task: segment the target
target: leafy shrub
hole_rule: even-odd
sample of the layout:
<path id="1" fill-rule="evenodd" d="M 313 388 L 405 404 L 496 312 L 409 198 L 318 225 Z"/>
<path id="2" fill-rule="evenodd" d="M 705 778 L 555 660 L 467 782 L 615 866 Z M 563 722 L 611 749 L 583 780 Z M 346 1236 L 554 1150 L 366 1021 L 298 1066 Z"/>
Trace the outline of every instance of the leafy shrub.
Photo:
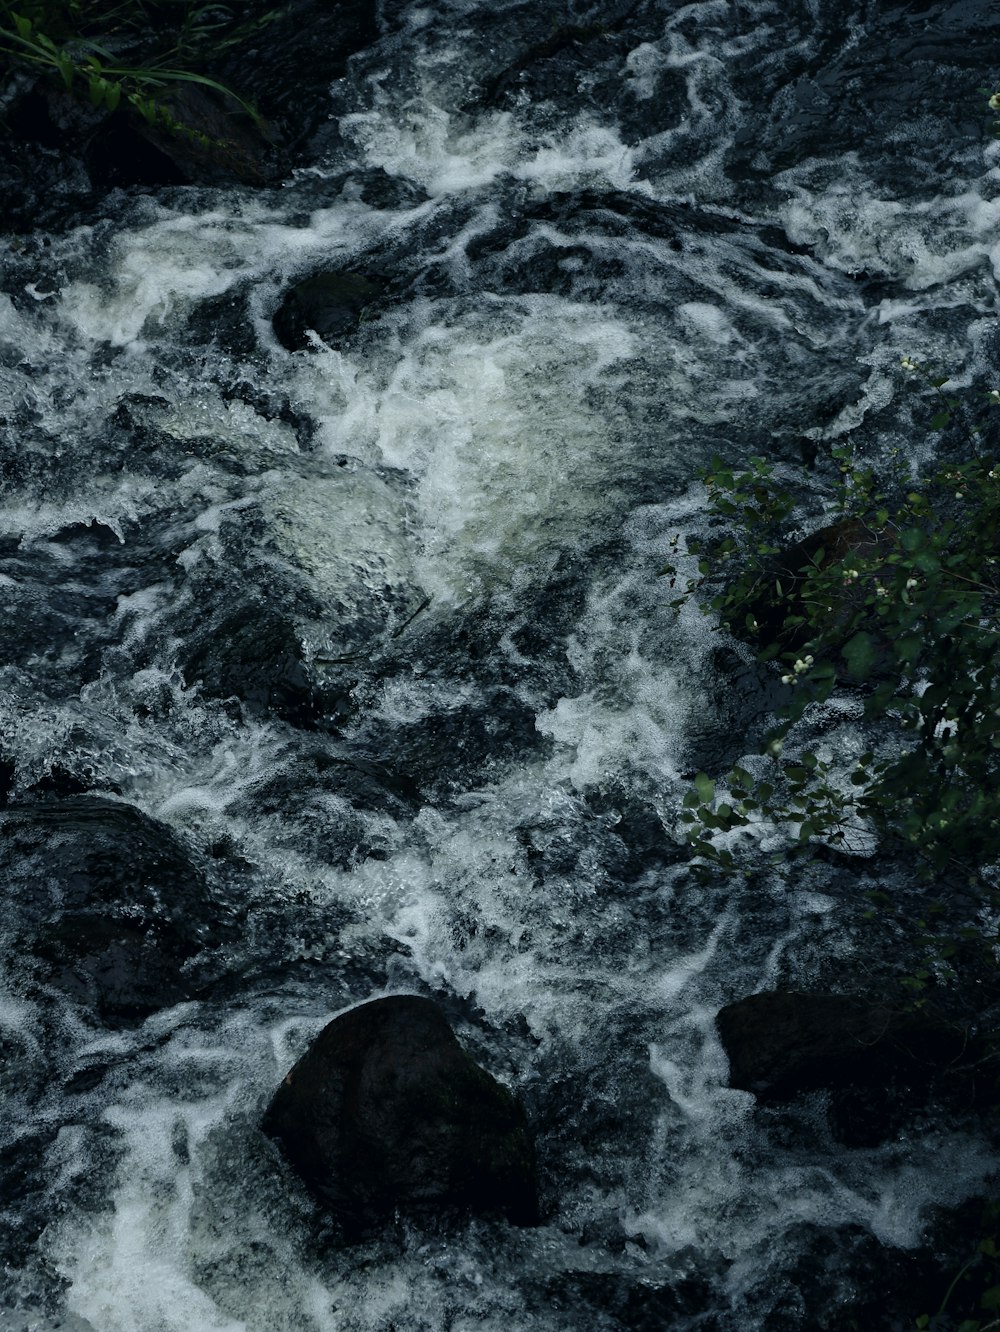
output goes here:
<path id="1" fill-rule="evenodd" d="M 978 453 L 913 480 L 899 464 L 894 475 L 879 478 L 843 448 L 834 452 L 841 478 L 830 499 L 831 520 L 812 537 L 789 546 L 787 526 L 796 506 L 796 495 L 778 482 L 774 467 L 758 457 L 745 472 L 732 471 L 717 462 L 705 478 L 711 508 L 730 529 L 723 538 L 698 551 L 700 580 L 673 604 L 693 595 L 721 618 L 722 626 L 753 641 L 761 662 L 780 661 L 786 700 L 763 748 L 772 762 L 766 777 L 736 766 L 727 777 L 723 797 L 704 773 L 685 801 L 684 821 L 691 826 L 694 852 L 703 862 L 734 865 L 733 839 L 719 837 L 764 818 L 794 831 L 793 853 L 803 853 L 816 841 L 855 850 L 875 837 L 915 852 L 930 873 L 948 872 L 993 891 L 1000 882 L 1000 693 L 997 676 L 1000 623 L 1000 465 Z M 860 698 L 878 742 L 846 772 L 810 748 L 787 760 L 783 746 L 795 723 L 837 694 L 848 691 Z M 926 375 L 936 392 L 945 383 L 909 360 L 906 368 Z M 939 429 L 949 423 L 942 413 L 931 423 Z"/>
<path id="2" fill-rule="evenodd" d="M 22 69 L 59 77 L 69 93 L 87 99 L 92 106 L 114 112 L 123 101 L 150 125 L 208 142 L 207 137 L 177 120 L 163 99 L 166 93 L 182 84 L 194 84 L 229 98 L 256 121 L 260 119 L 250 103 L 198 68 L 272 19 L 278 11 L 239 13 L 225 5 L 197 4 L 190 0 L 23 0 L 16 5 L 0 0 L 0 57 L 10 70 Z"/>

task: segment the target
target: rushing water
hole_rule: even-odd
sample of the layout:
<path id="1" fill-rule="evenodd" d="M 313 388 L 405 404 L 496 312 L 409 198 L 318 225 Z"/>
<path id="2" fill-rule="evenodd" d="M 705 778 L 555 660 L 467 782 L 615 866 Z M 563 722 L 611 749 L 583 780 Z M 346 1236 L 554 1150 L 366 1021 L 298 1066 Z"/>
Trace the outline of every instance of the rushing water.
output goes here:
<path id="1" fill-rule="evenodd" d="M 501 0 L 384 5 L 382 38 L 335 85 L 314 161 L 273 190 L 175 188 L 107 198 L 101 215 L 55 236 L 7 237 L 0 309 L 2 747 L 13 768 L 1 924 L 10 965 L 0 992 L 8 1208 L 0 1328 L 90 1332 L 485 1332 L 503 1328 L 803 1329 L 854 1291 L 853 1257 L 871 1236 L 890 1254 L 919 1244 L 932 1209 L 976 1194 L 994 1159 L 964 1127 L 915 1129 L 876 1149 L 833 1143 L 817 1107 L 788 1124 L 731 1089 L 713 1018 L 721 1005 L 770 985 L 849 984 L 879 960 L 853 876 L 830 868 L 702 887 L 687 874 L 675 817 L 691 774 L 753 752 L 767 691 L 693 607 L 675 618 L 657 574 L 673 539 L 703 522 L 698 472 L 712 456 L 798 458 L 850 435 L 863 452 L 927 446 L 897 369 L 902 353 L 945 364 L 967 383 L 995 364 L 1000 172 L 975 91 L 1000 63 L 1000 19 L 985 5 L 731 1 L 552 11 Z M 262 1108 L 287 1067 L 334 1012 L 387 991 L 438 997 L 468 1048 L 520 1093 L 538 1130 L 545 1223 L 532 1231 L 476 1223 L 445 1236 L 405 1232 L 347 1251 L 326 1248 L 309 1202 L 257 1129 Z M 161 997 L 142 1021 L 122 1019 L 39 961 L 94 814 L 84 789 L 166 824 L 179 903 L 156 904 L 185 979 L 145 958 Z M 270 321 L 288 285 L 321 268 L 375 274 L 388 290 L 351 336 L 290 353 Z M 125 822 L 116 854 L 142 859 L 146 824 Z M 555 18 L 578 25 L 574 40 L 546 47 Z M 300 688 L 282 684 L 287 655 L 301 655 Z M 65 824 L 35 809 L 59 798 L 73 815 Z"/>

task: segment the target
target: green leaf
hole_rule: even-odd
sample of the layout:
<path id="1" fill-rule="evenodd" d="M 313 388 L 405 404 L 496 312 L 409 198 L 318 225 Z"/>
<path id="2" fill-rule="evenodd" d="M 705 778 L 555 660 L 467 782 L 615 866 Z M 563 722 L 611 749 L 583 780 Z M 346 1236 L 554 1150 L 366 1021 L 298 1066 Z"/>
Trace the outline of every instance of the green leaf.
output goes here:
<path id="1" fill-rule="evenodd" d="M 73 86 L 75 74 L 75 67 L 73 62 L 69 56 L 64 53 L 59 53 L 56 58 L 56 64 L 63 81 L 67 89 L 71 91 Z"/>
<path id="2" fill-rule="evenodd" d="M 843 654 L 848 666 L 850 674 L 857 679 L 864 680 L 869 676 L 875 664 L 877 657 L 875 646 L 871 635 L 865 631 L 859 631 L 843 646 Z"/>
<path id="3" fill-rule="evenodd" d="M 26 40 L 30 38 L 33 25 L 31 19 L 21 14 L 13 13 L 10 15 L 13 20 L 18 34 L 21 38 Z"/>
<path id="4" fill-rule="evenodd" d="M 697 793 L 702 803 L 707 804 L 714 800 L 715 788 L 714 782 L 708 775 L 703 772 L 696 775 L 694 782 Z"/>
<path id="5" fill-rule="evenodd" d="M 948 425 L 951 415 L 950 411 L 946 410 L 938 413 L 930 420 L 930 428 L 933 430 L 942 430 Z"/>

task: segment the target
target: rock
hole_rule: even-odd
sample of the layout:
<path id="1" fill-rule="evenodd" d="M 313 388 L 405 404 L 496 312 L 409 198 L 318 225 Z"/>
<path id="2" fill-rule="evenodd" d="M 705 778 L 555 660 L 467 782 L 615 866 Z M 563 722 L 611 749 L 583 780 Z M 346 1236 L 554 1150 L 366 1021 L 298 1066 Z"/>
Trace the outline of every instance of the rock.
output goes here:
<path id="1" fill-rule="evenodd" d="M 173 831 L 127 804 L 94 796 L 11 805 L 0 817 L 10 904 L 21 903 L 21 915 L 13 925 L 26 954 L 33 955 L 36 974 L 111 1022 L 131 1022 L 191 996 L 191 982 L 184 969 L 219 922 L 208 904 L 206 886 Z M 32 888 L 17 891 L 19 881 Z"/>
<path id="2" fill-rule="evenodd" d="M 250 101 L 280 131 L 293 161 L 315 129 L 326 122 L 331 110 L 330 84 L 344 75 L 350 57 L 379 39 L 379 6 L 372 0 L 290 0 L 275 7 L 266 0 L 256 8 L 262 19 L 212 64 L 209 73 Z"/>
<path id="3" fill-rule="evenodd" d="M 159 98 L 159 103 L 170 116 L 173 123 L 169 128 L 157 122 L 150 123 L 137 116 L 132 117 L 134 128 L 149 145 L 172 165 L 184 180 L 200 184 L 264 184 L 275 176 L 274 147 L 275 134 L 262 122 L 256 122 L 234 98 L 214 89 L 190 83 L 180 83 Z"/>
<path id="4" fill-rule="evenodd" d="M 341 693 L 320 690 L 304 662 L 302 641 L 295 624 L 282 605 L 280 596 L 273 596 L 262 590 L 259 596 L 238 600 L 237 609 L 220 621 L 207 625 L 202 633 L 194 635 L 184 663 L 185 678 L 211 697 L 240 699 L 250 713 L 277 715 L 297 726 L 312 727 L 320 717 L 328 721 L 348 715 L 347 689 Z"/>
<path id="5" fill-rule="evenodd" d="M 891 1135 L 904 1121 L 937 1099 L 968 1106 L 976 1099 L 970 1067 L 972 1051 L 966 1030 L 922 1011 L 903 1012 L 872 998 L 827 994 L 764 991 L 723 1007 L 716 1022 L 730 1065 L 730 1086 L 752 1092 L 764 1104 L 781 1104 L 808 1092 L 827 1091 L 831 1102 L 831 1128 L 840 1139 L 852 1145 L 873 1144 Z"/>
<path id="6" fill-rule="evenodd" d="M 308 334 L 312 330 L 326 343 L 333 344 L 355 330 L 368 307 L 383 293 L 387 284 L 384 278 L 356 273 L 331 271 L 316 274 L 300 282 L 287 293 L 273 317 L 273 325 L 279 341 L 289 350 L 296 350 L 310 346 Z"/>
<path id="7" fill-rule="evenodd" d="M 525 1226 L 538 1221 L 536 1172 L 533 1143 L 520 1102 L 464 1052 L 437 1006 L 427 998 L 395 996 L 368 1002 L 333 1019 L 286 1077 L 267 1110 L 263 1130 L 275 1139 L 311 1191 L 341 1224 L 346 1239 L 360 1238 L 399 1213 L 427 1219 L 449 1213 L 498 1215 Z"/>

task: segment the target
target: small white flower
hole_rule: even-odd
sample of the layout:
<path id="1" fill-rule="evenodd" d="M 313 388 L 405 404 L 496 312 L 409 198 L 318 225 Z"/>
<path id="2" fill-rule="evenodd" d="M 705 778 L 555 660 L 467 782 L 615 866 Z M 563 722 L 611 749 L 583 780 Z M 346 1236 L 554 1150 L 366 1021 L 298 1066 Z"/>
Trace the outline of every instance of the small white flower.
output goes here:
<path id="1" fill-rule="evenodd" d="M 903 369 L 910 371 L 915 371 L 919 370 L 919 365 L 909 357 L 904 356 L 900 363 Z"/>
<path id="2" fill-rule="evenodd" d="M 792 674 L 786 674 L 781 677 L 781 682 L 786 685 L 793 684 L 795 683 L 795 676 Z"/>
<path id="3" fill-rule="evenodd" d="M 767 754 L 773 757 L 778 757 L 782 753 L 783 747 L 783 742 L 779 739 L 774 739 L 767 747 Z"/>
<path id="4" fill-rule="evenodd" d="M 888 589 L 881 585 L 875 587 L 875 594 L 877 598 L 886 598 L 888 595 Z"/>
<path id="5" fill-rule="evenodd" d="M 955 498 L 960 500 L 965 498 L 964 492 L 960 491 L 955 491 Z"/>
<path id="6" fill-rule="evenodd" d="M 1000 390 L 996 390 L 989 391 L 987 395 L 989 401 L 994 404 L 1000 404 Z"/>
<path id="7" fill-rule="evenodd" d="M 907 590 L 913 589 L 918 586 L 918 580 L 912 577 L 907 579 L 905 586 Z"/>
<path id="8" fill-rule="evenodd" d="M 988 105 L 991 109 L 1000 111 L 1000 92 L 996 92 L 988 99 Z"/>

